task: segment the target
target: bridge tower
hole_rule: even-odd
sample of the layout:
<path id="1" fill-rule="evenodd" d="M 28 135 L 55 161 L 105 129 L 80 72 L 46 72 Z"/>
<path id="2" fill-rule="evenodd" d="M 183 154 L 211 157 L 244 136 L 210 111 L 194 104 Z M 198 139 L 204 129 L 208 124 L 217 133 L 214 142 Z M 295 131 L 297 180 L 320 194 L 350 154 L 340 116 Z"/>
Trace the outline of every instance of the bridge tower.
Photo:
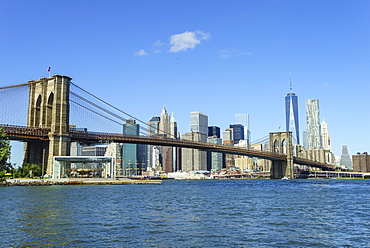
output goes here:
<path id="1" fill-rule="evenodd" d="M 53 156 L 65 156 L 69 155 L 70 149 L 69 122 L 69 102 L 70 84 L 71 78 L 66 76 L 59 75 L 55 75 L 49 78 L 41 78 L 36 81 L 28 81 L 30 89 L 29 95 L 28 114 L 27 126 L 32 127 L 41 127 L 50 128 L 49 141 L 28 141 L 25 145 L 25 150 L 24 163 L 41 163 L 46 165 L 46 173 L 50 175 L 53 161 Z"/>
<path id="2" fill-rule="evenodd" d="M 271 174 L 270 179 L 280 179 L 285 177 L 290 179 L 294 179 L 294 170 L 293 155 L 292 132 L 288 131 L 289 132 L 282 132 L 270 133 L 270 151 L 272 152 L 283 153 L 287 155 L 287 161 L 281 161 L 273 160 L 272 163 L 270 172 Z"/>

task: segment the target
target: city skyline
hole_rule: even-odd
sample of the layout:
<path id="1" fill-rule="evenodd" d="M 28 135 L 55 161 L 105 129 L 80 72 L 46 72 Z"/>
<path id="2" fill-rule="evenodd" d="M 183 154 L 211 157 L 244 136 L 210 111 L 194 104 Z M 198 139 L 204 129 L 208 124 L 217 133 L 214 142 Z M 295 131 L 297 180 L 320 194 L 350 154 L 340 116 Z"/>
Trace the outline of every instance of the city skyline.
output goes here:
<path id="1" fill-rule="evenodd" d="M 370 117 L 362 112 L 369 104 L 368 95 L 370 74 L 368 70 L 370 49 L 369 45 L 370 35 L 366 30 L 370 23 L 368 16 L 369 1 L 339 2 L 333 0 L 312 2 L 287 0 L 283 1 L 215 1 L 209 9 L 209 2 L 190 1 L 162 2 L 141 1 L 129 2 L 114 1 L 104 2 L 67 2 L 57 0 L 32 2 L 22 1 L 2 1 L 0 32 L 5 36 L 0 41 L 0 87 L 21 83 L 55 74 L 69 75 L 74 83 L 106 100 L 111 104 L 147 122 L 165 105 L 175 113 L 179 132 L 184 135 L 190 126 L 189 113 L 197 110 L 209 116 L 209 124 L 225 130 L 233 122 L 236 113 L 249 113 L 252 142 L 285 126 L 284 98 L 290 71 L 294 76 L 294 91 L 299 97 L 298 101 L 300 129 L 305 131 L 304 101 L 308 99 L 320 99 L 321 115 L 329 125 L 333 152 L 337 155 L 341 154 L 341 147 L 346 144 L 350 155 L 370 150 L 366 141 L 370 136 L 366 130 Z"/>

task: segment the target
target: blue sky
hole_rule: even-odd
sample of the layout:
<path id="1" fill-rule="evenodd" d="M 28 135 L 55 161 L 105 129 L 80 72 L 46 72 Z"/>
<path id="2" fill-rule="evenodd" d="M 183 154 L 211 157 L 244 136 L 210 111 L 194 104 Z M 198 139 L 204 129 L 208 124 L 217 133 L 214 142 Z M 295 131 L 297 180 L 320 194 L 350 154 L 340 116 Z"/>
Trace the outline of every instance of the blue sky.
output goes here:
<path id="1" fill-rule="evenodd" d="M 300 131 L 305 130 L 305 99 L 320 99 L 320 116 L 327 122 L 334 153 L 340 156 L 342 145 L 347 145 L 350 153 L 369 151 L 370 135 L 367 131 L 370 120 L 368 109 L 369 104 L 370 54 L 370 2 L 365 0 L 349 1 L 332 0 L 322 1 L 317 0 L 307 1 L 294 0 L 258 1 L 239 0 L 177 1 L 86 1 L 0 0 L 0 86 L 22 83 L 48 76 L 46 68 L 50 66 L 53 74 L 60 74 L 72 77 L 74 83 L 138 118 L 147 121 L 153 116 L 159 116 L 164 105 L 170 113 L 173 111 L 182 134 L 190 130 L 190 112 L 199 111 L 209 115 L 209 124 L 220 126 L 223 131 L 233 122 L 235 113 L 249 113 L 252 136 L 252 141 L 285 127 L 284 98 L 289 91 L 289 74 L 292 73 L 293 90 L 299 98 Z"/>

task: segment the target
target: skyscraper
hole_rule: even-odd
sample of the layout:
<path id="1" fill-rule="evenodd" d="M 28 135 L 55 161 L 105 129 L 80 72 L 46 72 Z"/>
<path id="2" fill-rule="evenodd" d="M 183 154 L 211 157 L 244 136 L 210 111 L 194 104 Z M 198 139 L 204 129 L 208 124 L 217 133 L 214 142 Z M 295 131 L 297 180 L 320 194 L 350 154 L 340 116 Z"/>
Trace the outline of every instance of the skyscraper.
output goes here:
<path id="1" fill-rule="evenodd" d="M 248 145 L 250 145 L 251 140 L 251 136 L 249 120 L 249 114 L 235 114 L 235 124 L 242 124 L 244 127 L 244 140 L 246 140 L 248 141 Z"/>
<path id="2" fill-rule="evenodd" d="M 328 129 L 327 124 L 324 119 L 321 124 L 321 129 L 322 141 L 322 145 L 323 149 L 330 151 L 331 151 L 331 148 L 330 137 L 328 133 Z"/>
<path id="3" fill-rule="evenodd" d="M 298 97 L 292 91 L 292 83 L 290 79 L 290 91 L 285 98 L 286 121 L 286 131 L 291 131 L 292 133 L 293 139 L 293 143 L 300 144 L 299 133 L 299 128 L 298 107 Z"/>
<path id="4" fill-rule="evenodd" d="M 342 153 L 341 155 L 340 164 L 346 166 L 348 168 L 352 168 L 352 162 L 349 154 L 348 153 L 348 149 L 346 145 L 343 145 L 342 148 Z"/>
<path id="5" fill-rule="evenodd" d="M 182 148 L 182 170 L 187 172 L 191 171 L 206 170 L 207 168 L 207 152 L 196 149 L 186 148 Z M 185 140 L 196 141 L 207 142 L 207 134 L 206 134 L 199 132 L 189 132 L 182 135 L 182 139 Z"/>
<path id="6" fill-rule="evenodd" d="M 198 112 L 191 112 L 191 131 L 194 132 L 199 132 L 207 135 L 208 137 L 208 115 Z"/>
<path id="7" fill-rule="evenodd" d="M 322 149 L 322 143 L 321 132 L 319 112 L 319 100 L 317 99 L 308 99 L 310 100 L 306 100 L 306 139 L 307 149 Z"/>
<path id="8" fill-rule="evenodd" d="M 216 126 L 209 126 L 208 129 L 208 137 L 217 136 L 215 137 L 219 138 L 221 137 L 220 134 L 220 127 Z"/>
<path id="9" fill-rule="evenodd" d="M 137 153 L 137 145 L 135 144 L 129 144 L 125 143 L 122 147 L 123 150 L 122 155 L 122 170 L 123 174 L 127 176 L 131 176 L 135 174 L 136 173 L 138 160 Z M 134 135 L 139 135 L 139 125 L 132 119 L 128 119 L 130 120 L 126 120 L 126 124 L 123 125 L 123 134 Z"/>
<path id="10" fill-rule="evenodd" d="M 241 124 L 233 124 L 229 125 L 229 128 L 232 129 L 233 133 L 233 136 L 234 144 L 237 144 L 240 140 L 244 140 L 244 126 Z"/>

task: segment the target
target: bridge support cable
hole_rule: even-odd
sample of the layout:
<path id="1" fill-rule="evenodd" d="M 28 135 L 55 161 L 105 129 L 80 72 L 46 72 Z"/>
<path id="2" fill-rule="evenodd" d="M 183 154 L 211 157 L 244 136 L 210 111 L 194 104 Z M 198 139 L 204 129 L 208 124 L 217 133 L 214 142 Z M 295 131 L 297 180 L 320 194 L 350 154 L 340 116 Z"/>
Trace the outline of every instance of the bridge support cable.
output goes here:
<path id="1" fill-rule="evenodd" d="M 29 84 L 21 84 L 17 85 L 4 87 L 0 87 L 0 123 L 12 124 L 13 125 L 26 125 L 27 123 L 28 102 L 29 94 Z"/>
<path id="2" fill-rule="evenodd" d="M 91 109 L 87 108 L 87 107 L 80 104 L 72 100 L 69 101 L 71 102 L 95 114 L 108 120 L 121 126 L 122 128 L 122 123 L 112 119 L 107 116 L 106 116 Z M 140 132 L 144 135 L 146 135 L 146 133 L 144 132 Z M 133 128 L 132 130 L 134 130 Z"/>
<path id="3" fill-rule="evenodd" d="M 123 129 L 123 124 L 125 124 L 127 119 L 123 117 L 118 114 L 114 113 L 106 108 L 101 106 L 97 103 L 94 103 L 93 100 L 89 100 L 74 92 L 70 92 L 70 107 L 71 111 L 70 116 L 71 116 L 70 121 L 71 124 L 75 124 L 79 127 L 87 128 L 89 130 L 110 132 L 113 133 L 122 133 Z M 146 136 L 149 131 L 144 127 L 140 127 L 139 134 Z M 139 131 L 128 125 L 125 128 L 131 130 L 135 133 Z"/>
<path id="4" fill-rule="evenodd" d="M 103 103 L 111 108 L 115 111 L 117 111 L 122 114 L 123 114 L 136 121 L 143 124 L 145 127 L 149 126 L 147 122 L 143 121 L 136 117 L 127 113 L 112 105 L 98 97 L 71 82 L 71 84 L 79 90 L 91 97 L 95 100 L 100 101 L 98 102 Z M 121 120 L 125 120 L 126 121 L 127 119 L 123 117 L 113 113 L 113 112 L 101 107 L 98 107 L 100 110 L 110 114 Z M 90 104 L 93 102 L 86 99 L 87 98 L 82 97 L 78 94 L 75 93 L 71 91 L 72 94 L 76 96 L 82 100 L 87 100 L 86 102 Z M 169 138 L 174 138 L 172 134 L 164 132 L 163 130 L 158 130 L 160 134 L 161 133 L 166 134 Z M 146 135 L 150 135 L 150 133 L 149 129 L 142 126 L 139 128 L 148 134 Z M 94 103 L 95 107 L 99 106 L 100 105 Z"/>

